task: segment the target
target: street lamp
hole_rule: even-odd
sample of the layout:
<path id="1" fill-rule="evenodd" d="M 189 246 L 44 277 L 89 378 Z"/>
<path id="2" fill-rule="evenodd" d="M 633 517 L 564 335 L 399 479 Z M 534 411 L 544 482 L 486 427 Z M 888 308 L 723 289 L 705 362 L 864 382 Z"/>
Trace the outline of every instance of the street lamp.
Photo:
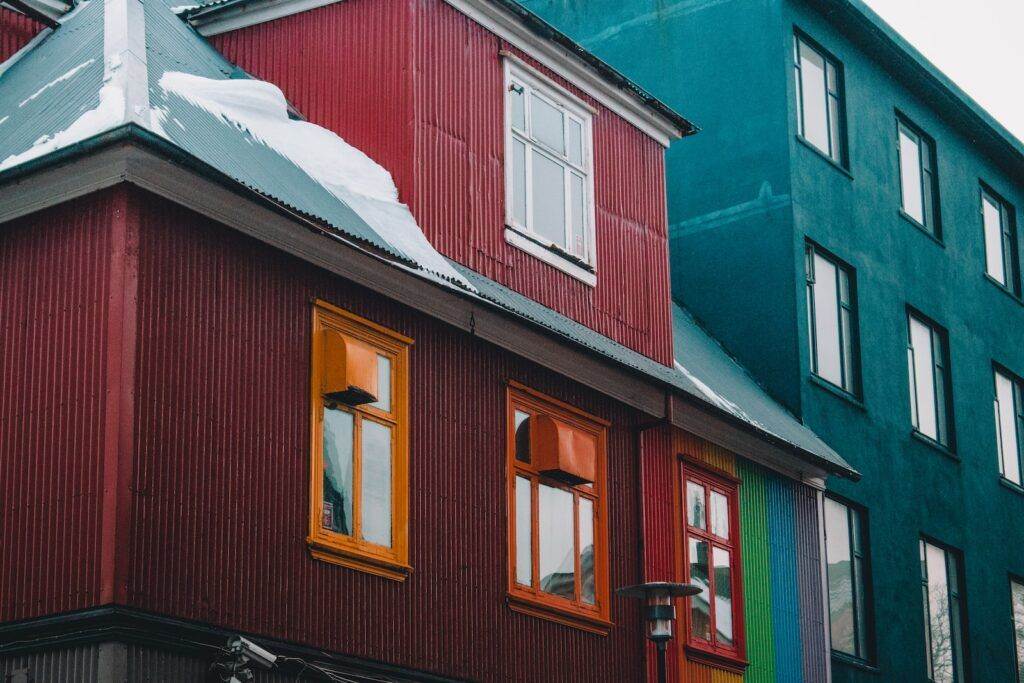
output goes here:
<path id="1" fill-rule="evenodd" d="M 616 592 L 623 596 L 644 600 L 648 632 L 647 636 L 657 647 L 658 683 L 666 683 L 666 643 L 672 638 L 675 613 L 673 598 L 694 596 L 700 593 L 702 588 L 694 584 L 663 582 L 649 582 L 642 584 L 618 588 Z"/>

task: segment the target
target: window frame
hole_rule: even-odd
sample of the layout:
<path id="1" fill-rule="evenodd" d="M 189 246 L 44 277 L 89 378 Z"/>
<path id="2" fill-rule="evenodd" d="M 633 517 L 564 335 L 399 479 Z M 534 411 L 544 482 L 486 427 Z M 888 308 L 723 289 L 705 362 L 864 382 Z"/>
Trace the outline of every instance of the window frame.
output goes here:
<path id="1" fill-rule="evenodd" d="M 1024 630 L 1018 632 L 1017 627 L 1017 614 L 1014 602 L 1015 597 L 1013 588 L 1017 585 L 1024 594 L 1024 576 L 1010 574 L 1009 578 L 1010 598 L 1010 621 L 1012 630 L 1011 634 L 1014 656 L 1016 679 L 1016 683 L 1024 683 Z M 1022 620 L 1024 620 L 1024 602 L 1022 602 Z"/>
<path id="2" fill-rule="evenodd" d="M 1017 231 L 1016 212 L 1015 207 L 982 181 L 979 185 L 979 213 L 981 222 L 985 276 L 994 284 L 1019 299 L 1021 295 L 1020 260 Z M 984 209 L 986 200 L 998 210 L 1000 215 L 1000 251 L 1006 283 L 998 281 L 988 270 L 988 238 L 985 223 Z"/>
<path id="3" fill-rule="evenodd" d="M 408 538 L 409 494 L 409 353 L 413 340 L 399 333 L 372 322 L 322 300 L 313 302 L 310 375 L 310 468 L 309 531 L 307 543 L 313 558 L 398 581 L 404 580 L 410 572 Z M 392 409 L 389 413 L 371 405 L 347 406 L 342 410 L 392 427 L 391 500 L 391 548 L 360 539 L 355 536 L 359 519 L 356 502 L 362 494 L 358 489 L 361 475 L 356 473 L 361 456 L 357 445 L 353 446 L 353 536 L 322 528 L 323 472 L 323 428 L 325 401 L 320 392 L 320 377 L 323 370 L 323 350 L 320 343 L 321 331 L 331 329 L 369 345 L 391 360 L 392 378 L 391 397 Z M 355 445 L 360 442 L 353 428 Z"/>
<path id="4" fill-rule="evenodd" d="M 596 217 L 593 118 L 598 114 L 596 109 L 522 60 L 508 53 L 503 53 L 503 126 L 504 148 L 505 236 L 507 242 L 578 279 L 592 286 L 596 283 Z M 568 231 L 572 222 L 570 179 L 574 173 L 583 177 L 584 205 L 584 232 L 586 244 L 583 255 L 577 255 L 537 234 L 531 225 L 533 204 L 531 150 L 535 150 L 563 167 L 566 219 L 564 229 Z M 526 87 L 524 95 L 525 117 L 530 127 L 530 94 L 534 94 L 563 113 L 564 120 L 575 119 L 582 127 L 582 164 L 570 162 L 567 154 L 561 155 L 513 126 L 510 94 L 514 80 Z M 515 218 L 514 197 L 515 175 L 513 165 L 515 140 L 526 146 L 525 163 L 526 225 Z M 567 143 L 569 126 L 565 126 L 564 134 Z"/>
<path id="5" fill-rule="evenodd" d="M 935 140 L 898 110 L 896 116 L 896 147 L 900 202 L 899 211 L 902 216 L 927 234 L 941 242 L 942 236 L 939 179 L 937 168 L 937 150 Z M 903 155 L 900 136 L 902 132 L 916 141 L 918 152 L 918 170 L 922 207 L 922 220 L 918 219 L 907 211 L 903 174 Z M 931 218 L 929 221 L 929 209 Z"/>
<path id="6" fill-rule="evenodd" d="M 955 640 L 956 646 L 951 651 L 953 662 L 954 683 L 966 683 L 969 679 L 969 660 L 968 641 L 964 638 L 967 631 L 967 608 L 963 557 L 959 550 L 923 535 L 919 539 L 919 561 L 920 565 L 926 652 L 927 680 L 934 682 L 932 650 L 931 617 L 927 565 L 927 545 L 943 551 L 945 563 L 947 600 L 949 606 L 947 616 L 950 621 L 951 638 Z M 956 582 L 950 581 L 951 567 L 955 572 Z M 956 620 L 951 610 L 956 605 Z M 959 670 L 964 675 L 958 675 Z"/>
<path id="7" fill-rule="evenodd" d="M 907 345 L 911 416 L 911 422 L 914 435 L 950 453 L 955 453 L 956 434 L 953 405 L 950 349 L 948 333 L 946 329 L 914 308 L 907 307 L 906 316 Z M 936 418 L 936 437 L 921 432 L 917 398 L 916 360 L 914 353 L 912 325 L 914 319 L 929 329 L 931 342 L 933 399 Z M 941 384 L 937 379 L 936 369 L 941 369 Z M 940 344 L 940 353 L 936 353 L 936 343 Z M 941 387 L 942 406 L 939 405 Z M 943 439 L 943 427 L 946 431 Z"/>
<path id="8" fill-rule="evenodd" d="M 876 654 L 873 601 L 871 577 L 870 544 L 866 508 L 834 494 L 826 493 L 823 497 L 823 501 L 830 501 L 843 507 L 846 512 L 846 528 L 850 546 L 854 618 L 854 640 L 858 650 L 863 648 L 863 652 L 853 654 L 834 649 L 831 645 L 831 619 L 830 594 L 825 595 L 830 619 L 829 630 L 831 655 L 868 665 L 874 665 Z M 826 591 L 828 586 L 827 525 L 823 523 L 823 532 L 826 541 L 825 550 Z"/>
<path id="9" fill-rule="evenodd" d="M 610 422 L 509 379 L 506 388 L 506 469 L 508 575 L 507 593 L 509 608 L 519 612 L 606 636 L 612 625 L 610 614 L 610 558 L 607 501 L 607 433 Z M 595 479 L 589 492 L 585 490 L 586 485 L 571 486 L 542 475 L 533 467 L 516 459 L 516 411 L 551 415 L 577 429 L 593 434 L 597 440 Z M 541 484 L 573 493 L 575 570 L 575 596 L 573 600 L 543 592 L 539 587 L 539 488 Z M 517 582 L 516 495 L 516 477 L 528 478 L 531 482 L 531 585 L 528 589 Z M 594 508 L 594 583 L 595 605 L 587 605 L 578 598 L 581 586 L 578 500 L 582 497 L 592 500 Z"/>
<path id="10" fill-rule="evenodd" d="M 690 583 L 689 543 L 691 536 L 709 543 L 709 592 L 713 597 L 715 590 L 713 563 L 713 549 L 717 547 L 730 552 L 730 566 L 734 647 L 715 645 L 717 608 L 711 600 L 710 607 L 712 641 L 705 641 L 692 635 L 691 597 L 685 599 L 675 618 L 682 645 L 680 652 L 687 660 L 702 662 L 737 673 L 742 673 L 750 663 L 746 658 L 746 638 L 743 583 L 739 499 L 741 480 L 730 473 L 714 467 L 686 454 L 679 454 L 678 469 L 675 481 L 676 537 L 680 539 L 677 549 L 677 581 Z M 712 490 L 725 495 L 729 506 L 729 540 L 725 541 L 711 531 L 711 524 L 707 521 L 708 530 L 693 529 L 688 520 L 687 484 L 690 480 L 705 487 L 705 520 L 710 520 L 710 497 Z"/>
<path id="11" fill-rule="evenodd" d="M 845 75 L 842 61 L 798 28 L 794 28 L 794 78 L 796 90 L 797 137 L 844 170 L 849 170 Z M 825 102 L 825 117 L 829 149 L 823 150 L 805 134 L 806 128 L 806 105 L 804 101 L 803 82 L 804 75 L 801 60 L 801 43 L 821 57 L 823 64 Z M 836 76 L 835 93 L 830 90 L 828 80 L 828 68 L 830 64 Z M 835 99 L 837 121 L 833 122 L 831 104 Z"/>
<path id="12" fill-rule="evenodd" d="M 993 363 L 993 377 L 994 405 L 996 424 L 997 455 L 999 462 L 1000 477 L 1012 485 L 1020 487 L 1024 485 L 1024 379 L 997 363 Z M 1017 481 L 1013 481 L 1006 473 L 1002 439 L 1002 423 L 1001 419 L 998 386 L 998 376 L 1001 376 L 1010 382 L 1013 402 L 1012 410 L 1014 417 L 1014 425 L 1017 443 Z"/>
<path id="13" fill-rule="evenodd" d="M 808 239 L 805 243 L 805 288 L 808 319 L 808 340 L 810 355 L 810 368 L 813 375 L 824 382 L 853 397 L 859 399 L 862 393 L 859 342 L 859 321 L 857 301 L 856 272 L 854 268 Z M 836 303 L 839 319 L 838 337 L 840 356 L 839 360 L 842 384 L 837 384 L 819 373 L 818 343 L 816 307 L 814 301 L 814 286 L 817 282 L 817 276 L 814 260 L 814 256 L 820 256 L 835 267 L 837 276 L 836 287 L 837 298 Z M 848 299 L 845 303 L 842 296 L 842 278 L 845 274 Z M 847 318 L 848 329 L 844 334 L 843 323 L 844 312 Z"/>

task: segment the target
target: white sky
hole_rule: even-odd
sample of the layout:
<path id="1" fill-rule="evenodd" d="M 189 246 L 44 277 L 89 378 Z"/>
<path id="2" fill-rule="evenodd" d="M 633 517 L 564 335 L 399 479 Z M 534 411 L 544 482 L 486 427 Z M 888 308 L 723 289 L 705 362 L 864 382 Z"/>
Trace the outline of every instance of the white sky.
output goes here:
<path id="1" fill-rule="evenodd" d="M 1020 139 L 1024 141 L 1024 79 L 1021 74 L 1024 64 L 1024 0 L 864 0 L 868 5 L 1000 122 Z"/>

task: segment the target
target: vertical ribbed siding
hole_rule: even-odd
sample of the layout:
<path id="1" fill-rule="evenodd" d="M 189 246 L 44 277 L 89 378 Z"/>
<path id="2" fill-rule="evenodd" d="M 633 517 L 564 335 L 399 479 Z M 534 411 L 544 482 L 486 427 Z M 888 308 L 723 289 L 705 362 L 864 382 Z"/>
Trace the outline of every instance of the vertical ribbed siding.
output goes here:
<path id="1" fill-rule="evenodd" d="M 113 191 L 0 226 L 0 506 L 0 622 L 92 606 L 98 601 L 101 473 L 104 435 L 110 216 L 120 208 Z"/>
<path id="2" fill-rule="evenodd" d="M 103 646 L 98 644 L 70 647 L 60 647 L 52 649 L 0 657 L 0 680 L 8 680 L 6 677 L 18 671 L 27 671 L 29 681 L 37 683 L 90 683 L 98 678 L 100 651 Z"/>
<path id="3" fill-rule="evenodd" d="M 767 516 L 767 496 L 764 470 L 742 459 L 737 459 L 737 474 L 742 482 L 739 489 L 741 526 L 742 564 L 744 588 L 744 601 L 748 667 L 743 678 L 750 683 L 767 683 L 775 681 L 774 633 L 772 620 L 770 555 L 769 544 L 770 534 Z"/>
<path id="4" fill-rule="evenodd" d="M 25 16 L 5 8 L 0 8 L 0 63 L 10 57 L 25 45 L 44 28 L 41 24 Z"/>
<path id="5" fill-rule="evenodd" d="M 451 676 L 482 680 L 635 680 L 643 667 L 642 627 L 636 603 L 614 597 L 611 635 L 602 637 L 510 611 L 506 605 L 505 380 L 512 378 L 611 421 L 609 456 L 610 583 L 616 587 L 641 580 L 635 415 L 617 404 L 451 328 L 168 204 L 146 198 L 140 243 L 139 314 L 136 415 L 137 427 L 129 601 L 133 606 Z M 309 438 L 308 406 L 310 303 L 319 297 L 415 339 L 411 359 L 410 574 L 401 584 L 311 559 L 307 550 Z"/>
<path id="6" fill-rule="evenodd" d="M 809 487 L 799 487 L 795 493 L 795 507 L 797 542 L 797 564 L 800 611 L 800 629 L 803 648 L 803 669 L 805 683 L 822 683 L 828 678 L 828 645 L 825 638 L 824 607 L 817 492 Z"/>
<path id="7" fill-rule="evenodd" d="M 796 533 L 794 517 L 794 487 L 799 485 L 776 474 L 767 473 L 765 478 L 771 573 L 771 600 L 774 642 L 776 680 L 788 683 L 799 683 L 803 680 L 799 604 L 795 594 L 797 583 L 796 552 Z"/>
<path id="8" fill-rule="evenodd" d="M 725 449 L 691 434 L 680 430 L 674 430 L 673 447 L 676 453 L 694 458 L 711 466 L 726 472 L 737 477 L 737 459 L 732 453 Z"/>
<path id="9" fill-rule="evenodd" d="M 442 253 L 662 363 L 671 364 L 671 330 L 663 147 L 610 111 L 595 104 L 594 137 L 597 253 L 597 287 L 589 286 L 506 243 L 504 236 L 504 158 L 502 49 L 519 52 L 441 0 L 351 0 L 214 37 L 214 45 L 243 68 L 280 86 L 288 98 L 312 121 L 337 132 L 387 168 L 429 239 Z M 588 101 L 587 96 L 548 71 L 540 69 Z"/>

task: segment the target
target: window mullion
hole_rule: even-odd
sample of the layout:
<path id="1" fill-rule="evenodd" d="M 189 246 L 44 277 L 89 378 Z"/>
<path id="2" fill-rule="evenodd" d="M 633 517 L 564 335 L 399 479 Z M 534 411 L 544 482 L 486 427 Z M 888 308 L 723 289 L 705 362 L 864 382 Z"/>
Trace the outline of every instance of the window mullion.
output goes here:
<path id="1" fill-rule="evenodd" d="M 531 588 L 534 593 L 539 593 L 541 578 L 539 572 L 539 537 L 540 533 L 539 514 L 539 477 L 531 473 L 529 479 L 531 487 Z"/>
<path id="2" fill-rule="evenodd" d="M 579 494 L 573 490 L 573 532 L 574 542 L 573 546 L 574 550 L 574 603 L 579 604 L 582 602 L 582 576 L 581 555 L 579 525 Z"/>
<path id="3" fill-rule="evenodd" d="M 361 513 L 362 501 L 362 427 L 363 415 L 358 411 L 353 411 L 353 470 L 352 474 L 353 488 L 352 496 L 353 502 L 352 538 L 362 540 L 362 517 Z"/>
<path id="4" fill-rule="evenodd" d="M 838 315 L 836 322 L 837 326 L 837 333 L 839 356 L 840 376 L 841 386 L 846 390 L 849 386 L 849 379 L 847 376 L 847 358 L 846 343 L 843 322 L 843 310 L 844 312 L 842 278 L 843 272 L 841 266 L 836 263 L 835 272 L 836 308 Z"/>

